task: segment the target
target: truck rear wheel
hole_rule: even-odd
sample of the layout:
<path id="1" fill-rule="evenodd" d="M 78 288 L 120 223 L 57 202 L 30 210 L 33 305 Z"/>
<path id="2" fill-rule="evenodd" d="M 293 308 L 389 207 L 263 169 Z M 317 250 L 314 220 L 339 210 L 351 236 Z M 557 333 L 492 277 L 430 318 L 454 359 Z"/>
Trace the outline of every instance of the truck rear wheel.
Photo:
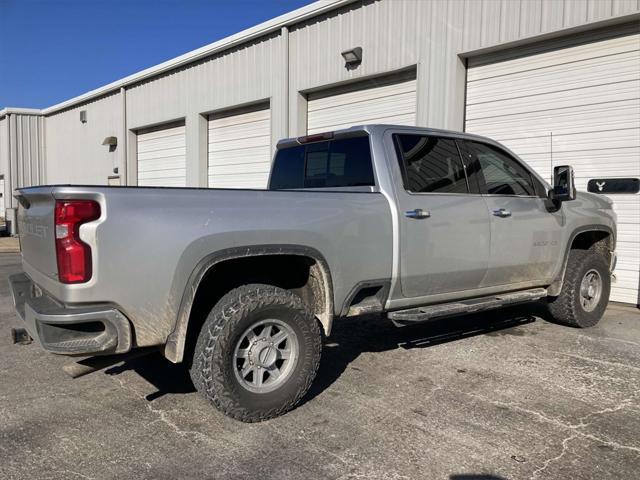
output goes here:
<path id="1" fill-rule="evenodd" d="M 549 310 L 555 320 L 567 325 L 584 328 L 596 325 L 602 317 L 608 304 L 611 285 L 611 277 L 607 263 L 603 256 L 592 250 L 572 250 L 569 255 L 562 290 L 559 296 L 549 298 Z"/>
<path id="2" fill-rule="evenodd" d="M 319 365 L 321 350 L 321 334 L 317 321 L 300 297 L 286 290 L 269 285 L 253 284 L 236 288 L 224 296 L 210 312 L 198 337 L 190 374 L 194 384 L 200 393 L 218 409 L 230 417 L 246 422 L 256 422 L 276 417 L 293 408 L 308 390 L 316 374 Z"/>

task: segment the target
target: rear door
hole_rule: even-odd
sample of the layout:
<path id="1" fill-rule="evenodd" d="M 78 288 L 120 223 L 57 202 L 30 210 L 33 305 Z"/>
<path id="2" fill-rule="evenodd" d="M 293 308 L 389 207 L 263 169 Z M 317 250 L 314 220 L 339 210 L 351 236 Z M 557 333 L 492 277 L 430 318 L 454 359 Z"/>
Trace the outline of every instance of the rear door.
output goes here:
<path id="1" fill-rule="evenodd" d="M 562 251 L 561 236 L 563 217 L 561 210 L 555 209 L 546 198 L 545 188 L 524 165 L 507 152 L 493 145 L 476 142 L 466 141 L 466 154 L 478 172 L 480 187 L 485 199 L 491 221 L 491 240 L 489 268 L 482 286 L 514 285 L 519 283 L 542 282 L 549 281 Z"/>
<path id="2" fill-rule="evenodd" d="M 398 133 L 393 135 L 402 178 L 397 194 L 400 229 L 400 271 L 402 292 L 405 297 L 420 297 L 461 291 L 460 297 L 465 296 L 464 292 L 480 287 L 487 270 L 489 258 L 490 224 L 486 205 L 475 184 L 468 181 L 463 162 L 455 139 L 428 135 Z"/>

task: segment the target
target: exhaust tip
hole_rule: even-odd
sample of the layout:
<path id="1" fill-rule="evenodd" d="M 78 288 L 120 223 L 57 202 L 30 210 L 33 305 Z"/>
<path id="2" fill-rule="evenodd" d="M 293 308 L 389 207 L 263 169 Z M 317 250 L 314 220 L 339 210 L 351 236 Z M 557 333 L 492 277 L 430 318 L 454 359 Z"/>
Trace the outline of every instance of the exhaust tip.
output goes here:
<path id="1" fill-rule="evenodd" d="M 11 335 L 13 344 L 17 344 L 26 345 L 32 343 L 33 339 L 29 334 L 26 329 L 22 328 L 11 328 Z"/>

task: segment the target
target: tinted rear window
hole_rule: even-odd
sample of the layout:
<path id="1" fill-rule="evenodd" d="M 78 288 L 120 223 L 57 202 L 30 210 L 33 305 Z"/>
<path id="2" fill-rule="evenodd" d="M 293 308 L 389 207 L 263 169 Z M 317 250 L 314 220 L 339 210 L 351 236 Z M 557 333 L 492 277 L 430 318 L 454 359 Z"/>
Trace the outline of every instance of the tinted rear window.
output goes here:
<path id="1" fill-rule="evenodd" d="M 302 145 L 279 150 L 276 156 L 271 177 L 270 189 L 326 188 L 335 187 L 371 186 L 375 184 L 368 136 L 364 136 Z"/>

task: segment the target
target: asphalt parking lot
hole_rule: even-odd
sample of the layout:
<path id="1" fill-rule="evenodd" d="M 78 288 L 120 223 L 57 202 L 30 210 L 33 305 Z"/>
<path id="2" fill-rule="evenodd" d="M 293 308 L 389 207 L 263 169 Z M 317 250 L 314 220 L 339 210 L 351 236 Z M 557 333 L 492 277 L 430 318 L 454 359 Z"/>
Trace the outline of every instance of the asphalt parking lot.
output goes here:
<path id="1" fill-rule="evenodd" d="M 381 317 L 341 320 L 326 343 L 318 379 L 302 405 L 285 416 L 261 424 L 243 424 L 222 416 L 195 392 L 184 369 L 153 354 L 72 381 L 60 368 L 71 360 L 45 353 L 35 345 L 11 345 L 9 328 L 20 324 L 13 312 L 6 277 L 20 270 L 18 254 L 0 254 L 0 479 L 222 478 L 343 479 L 515 479 L 578 478 L 611 479 L 636 478 L 640 469 L 640 310 L 612 304 L 602 322 L 591 330 L 578 330 L 551 324 L 539 317 L 545 311 L 534 306 L 475 316 L 450 319 L 418 327 L 397 329 Z"/>

